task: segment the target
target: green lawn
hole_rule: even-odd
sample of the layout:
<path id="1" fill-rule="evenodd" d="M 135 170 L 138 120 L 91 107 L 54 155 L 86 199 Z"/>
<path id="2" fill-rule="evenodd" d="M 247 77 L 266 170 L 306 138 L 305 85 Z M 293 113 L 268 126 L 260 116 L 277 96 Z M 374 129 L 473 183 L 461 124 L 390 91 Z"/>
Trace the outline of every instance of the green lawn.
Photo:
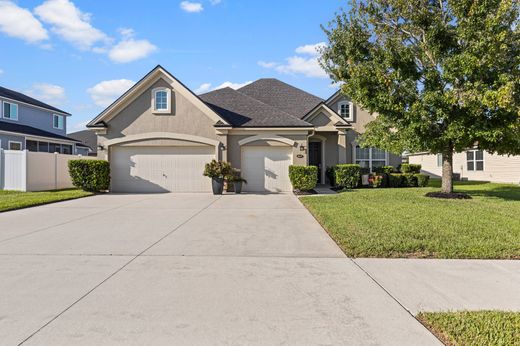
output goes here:
<path id="1" fill-rule="evenodd" d="M 354 257 L 405 257 L 428 258 L 485 258 L 520 259 L 520 187 L 515 185 L 498 184 L 478 182 L 459 182 L 455 184 L 455 191 L 469 193 L 474 198 L 470 200 L 449 200 L 424 197 L 425 192 L 438 190 L 439 181 L 432 181 L 431 185 L 437 187 L 418 188 L 358 189 L 328 196 L 308 196 L 300 199 L 315 216 L 347 255 Z"/>
<path id="2" fill-rule="evenodd" d="M 39 205 L 59 201 L 67 200 L 92 195 L 92 193 L 83 191 L 78 189 L 68 189 L 64 190 L 49 191 L 35 192 L 5 191 L 0 191 L 0 212 L 16 209 Z"/>
<path id="3" fill-rule="evenodd" d="M 520 345 L 520 313 L 516 312 L 484 311 L 465 311 L 461 312 L 422 313 L 417 316 L 421 322 L 447 345 L 458 345 L 475 346 L 485 345 L 516 346 Z"/>

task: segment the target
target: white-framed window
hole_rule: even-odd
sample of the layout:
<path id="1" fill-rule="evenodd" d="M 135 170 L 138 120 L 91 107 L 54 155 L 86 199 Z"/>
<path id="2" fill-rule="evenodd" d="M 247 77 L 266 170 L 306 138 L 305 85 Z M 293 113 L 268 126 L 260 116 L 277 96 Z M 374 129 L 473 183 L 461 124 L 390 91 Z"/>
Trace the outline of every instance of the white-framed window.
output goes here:
<path id="1" fill-rule="evenodd" d="M 371 147 L 362 148 L 358 145 L 355 145 L 354 150 L 354 163 L 359 164 L 362 168 L 366 168 L 373 172 L 377 168 L 387 165 L 388 161 L 388 154 L 386 151 Z"/>
<path id="2" fill-rule="evenodd" d="M 469 150 L 466 152 L 467 160 L 467 170 L 470 171 L 483 171 L 484 169 L 484 152 L 481 150 Z"/>
<path id="3" fill-rule="evenodd" d="M 152 108 L 154 113 L 171 113 L 171 90 L 168 88 L 156 88 L 152 90 Z"/>
<path id="4" fill-rule="evenodd" d="M 58 129 L 64 129 L 64 117 L 63 115 L 53 114 L 53 128 Z"/>
<path id="5" fill-rule="evenodd" d="M 9 140 L 8 145 L 9 150 L 22 150 L 22 143 L 18 141 L 10 141 Z"/>
<path id="6" fill-rule="evenodd" d="M 3 118 L 4 118 L 12 120 L 18 120 L 18 105 L 14 103 L 4 101 L 3 104 L 2 110 Z"/>
<path id="7" fill-rule="evenodd" d="M 338 103 L 338 114 L 344 119 L 348 121 L 353 121 L 353 102 L 343 101 Z"/>
<path id="8" fill-rule="evenodd" d="M 438 155 L 437 153 L 437 167 L 442 167 L 443 165 L 443 156 L 440 152 Z"/>

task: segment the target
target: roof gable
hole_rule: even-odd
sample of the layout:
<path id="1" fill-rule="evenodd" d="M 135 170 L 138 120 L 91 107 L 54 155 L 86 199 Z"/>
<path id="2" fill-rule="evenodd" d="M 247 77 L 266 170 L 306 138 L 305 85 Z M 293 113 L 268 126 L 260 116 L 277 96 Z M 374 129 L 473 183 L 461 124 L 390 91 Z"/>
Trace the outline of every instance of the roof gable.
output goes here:
<path id="1" fill-rule="evenodd" d="M 238 91 L 262 102 L 299 118 L 303 118 L 306 114 L 324 100 L 316 96 L 274 78 L 262 78 L 237 90 Z"/>
<path id="2" fill-rule="evenodd" d="M 207 105 L 195 94 L 186 86 L 161 66 L 159 64 L 126 92 L 104 110 L 95 118 L 87 124 L 87 127 L 97 127 L 101 123 L 110 121 L 110 120 L 139 96 L 154 83 L 161 79 L 162 79 L 169 83 L 174 91 L 178 92 L 188 99 L 194 106 L 198 108 L 211 119 L 216 123 L 220 121 L 227 125 L 227 121 L 224 119 Z"/>

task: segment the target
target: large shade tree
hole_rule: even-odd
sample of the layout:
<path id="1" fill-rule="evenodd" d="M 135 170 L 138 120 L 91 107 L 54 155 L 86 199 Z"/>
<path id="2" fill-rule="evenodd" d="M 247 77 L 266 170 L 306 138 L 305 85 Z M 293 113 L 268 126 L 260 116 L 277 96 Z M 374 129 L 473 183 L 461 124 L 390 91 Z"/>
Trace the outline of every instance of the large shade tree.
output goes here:
<path id="1" fill-rule="evenodd" d="M 520 154 L 520 47 L 519 0 L 355 0 L 350 3 L 350 11 L 338 13 L 325 29 L 330 44 L 322 50 L 321 64 L 336 82 L 342 82 L 342 92 L 368 111 L 377 114 L 376 120 L 369 124 L 360 140 L 362 145 L 379 147 L 396 153 L 403 151 L 441 153 L 443 158 L 442 179 L 442 192 L 453 193 L 453 154 L 475 146 L 490 152 L 502 154 Z"/>

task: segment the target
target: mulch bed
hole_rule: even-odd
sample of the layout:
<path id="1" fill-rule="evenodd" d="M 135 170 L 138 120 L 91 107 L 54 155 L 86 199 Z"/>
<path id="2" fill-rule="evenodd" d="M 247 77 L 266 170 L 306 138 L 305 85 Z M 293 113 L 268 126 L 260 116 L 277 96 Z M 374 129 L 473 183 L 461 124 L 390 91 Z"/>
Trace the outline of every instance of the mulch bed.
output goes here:
<path id="1" fill-rule="evenodd" d="M 471 199 L 473 198 L 469 195 L 464 193 L 457 193 L 453 192 L 453 193 L 433 192 L 426 193 L 426 197 L 436 198 L 449 199 Z"/>
<path id="2" fill-rule="evenodd" d="M 318 193 L 314 190 L 303 191 L 297 190 L 293 190 L 293 193 L 298 196 L 313 195 Z"/>

